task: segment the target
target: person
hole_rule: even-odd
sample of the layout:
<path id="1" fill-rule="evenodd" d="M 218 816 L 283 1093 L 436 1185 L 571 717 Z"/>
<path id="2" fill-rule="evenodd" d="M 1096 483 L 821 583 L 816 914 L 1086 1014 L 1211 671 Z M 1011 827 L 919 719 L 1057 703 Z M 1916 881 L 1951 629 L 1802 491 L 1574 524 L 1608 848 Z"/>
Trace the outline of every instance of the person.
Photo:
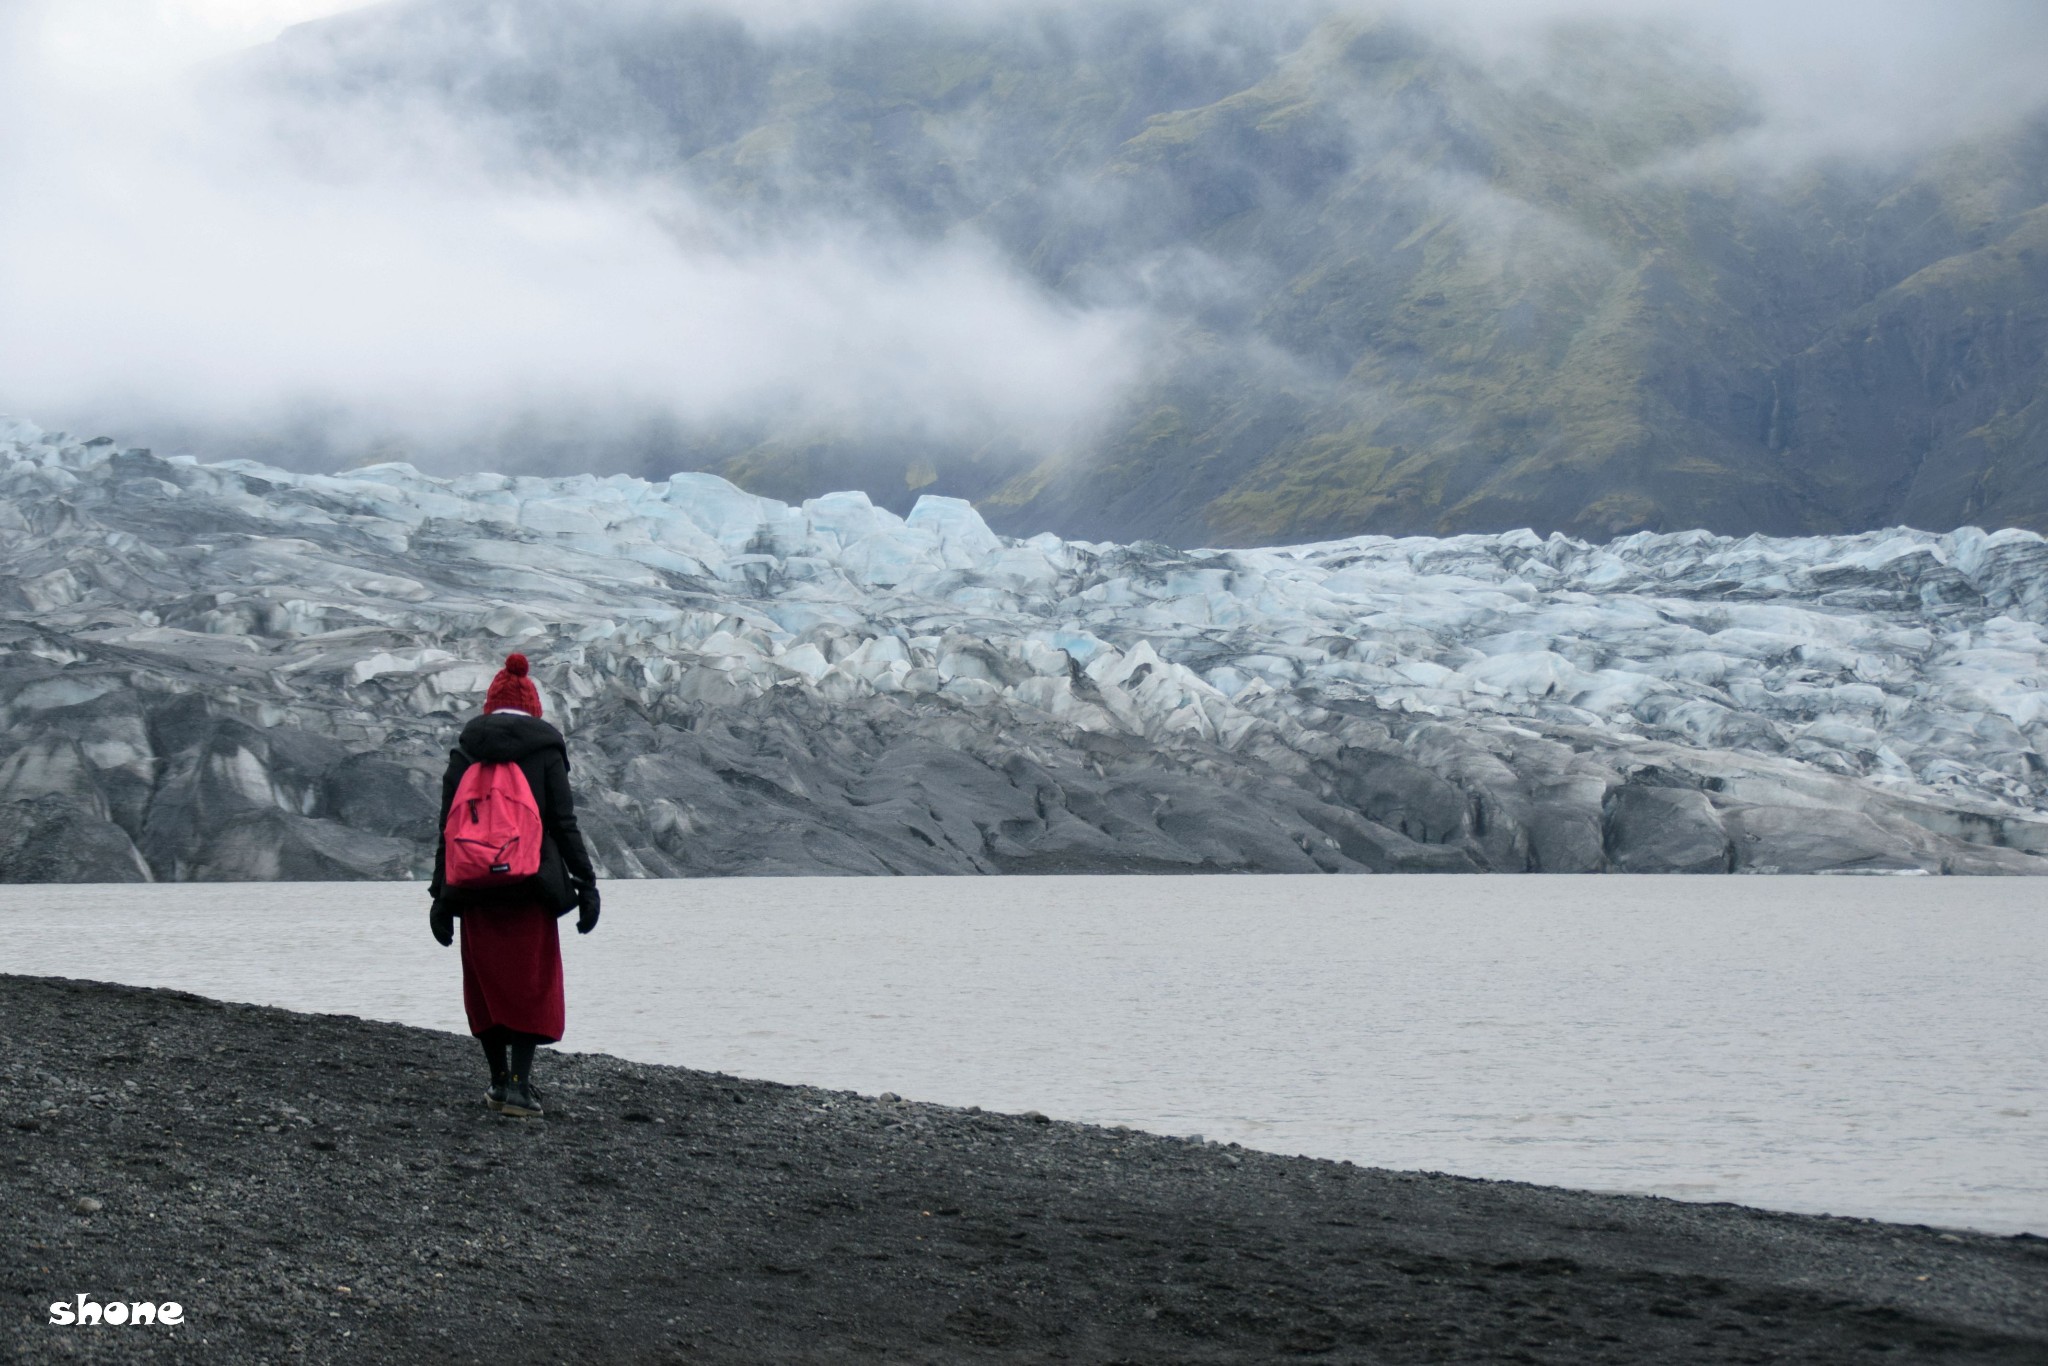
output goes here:
<path id="1" fill-rule="evenodd" d="M 539 1117 L 543 1109 L 530 1077 L 536 1047 L 561 1040 L 566 1011 L 557 918 L 571 909 L 581 909 L 576 929 L 587 935 L 598 923 L 601 905 L 594 868 L 577 824 L 565 740 L 557 729 L 542 719 L 542 705 L 525 656 L 514 652 L 488 686 L 482 714 L 466 723 L 444 773 L 438 832 L 445 832 L 459 785 L 473 763 L 517 764 L 538 809 L 542 836 L 538 872 L 502 886 L 448 887 L 446 838 L 437 838 L 429 927 L 439 943 L 449 947 L 460 919 L 464 1003 L 471 1031 L 481 1041 L 492 1075 L 486 1099 L 491 1109 L 511 1117 Z"/>

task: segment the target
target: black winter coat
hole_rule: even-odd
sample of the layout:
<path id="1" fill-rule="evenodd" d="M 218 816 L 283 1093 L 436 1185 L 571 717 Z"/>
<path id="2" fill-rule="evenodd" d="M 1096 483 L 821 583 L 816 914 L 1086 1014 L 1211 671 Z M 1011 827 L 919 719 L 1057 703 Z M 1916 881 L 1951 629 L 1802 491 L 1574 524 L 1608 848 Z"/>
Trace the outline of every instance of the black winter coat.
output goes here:
<path id="1" fill-rule="evenodd" d="M 574 813 L 565 740 L 557 729 L 539 718 L 497 711 L 473 719 L 463 728 L 444 775 L 436 837 L 436 861 L 429 893 L 438 900 L 446 894 L 450 908 L 458 913 L 467 906 L 538 898 L 560 914 L 577 906 L 572 880 L 594 884 L 596 876 Z M 543 831 L 541 870 L 527 883 L 489 889 L 449 889 L 445 887 L 445 848 L 441 837 L 460 779 L 473 762 L 514 762 L 522 769 L 538 807 Z"/>

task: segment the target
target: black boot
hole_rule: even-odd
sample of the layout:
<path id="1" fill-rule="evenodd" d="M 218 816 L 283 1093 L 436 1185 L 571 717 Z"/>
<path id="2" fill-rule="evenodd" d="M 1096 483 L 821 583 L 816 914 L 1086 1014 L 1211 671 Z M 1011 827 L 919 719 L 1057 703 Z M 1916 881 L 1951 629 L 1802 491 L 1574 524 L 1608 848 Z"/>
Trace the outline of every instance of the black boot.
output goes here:
<path id="1" fill-rule="evenodd" d="M 529 1039 L 522 1039 L 510 1045 L 509 1071 L 499 1112 L 511 1117 L 540 1117 L 543 1113 L 537 1093 L 531 1085 L 530 1078 L 536 1043 Z"/>
<path id="2" fill-rule="evenodd" d="M 510 1073 L 507 1056 L 507 1044 L 501 1037 L 480 1037 L 480 1041 L 485 1052 L 491 1073 L 491 1085 L 486 1094 L 486 1104 L 492 1111 L 501 1112 L 505 1101 L 505 1089 Z"/>

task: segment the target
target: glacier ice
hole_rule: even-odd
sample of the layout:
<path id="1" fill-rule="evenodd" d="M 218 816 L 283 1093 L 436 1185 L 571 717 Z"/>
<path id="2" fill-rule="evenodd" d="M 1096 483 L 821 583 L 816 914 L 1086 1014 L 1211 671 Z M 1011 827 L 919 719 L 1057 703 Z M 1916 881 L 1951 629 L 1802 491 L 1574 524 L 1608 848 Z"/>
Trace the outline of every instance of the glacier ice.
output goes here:
<path id="1" fill-rule="evenodd" d="M 852 492 L 783 505 L 707 475 L 435 478 L 394 463 L 324 476 L 152 455 L 0 418 L 0 703 L 8 722 L 0 797 L 18 810 L 0 860 L 5 878 L 405 876 L 422 865 L 441 753 L 506 649 L 522 648 L 572 745 L 599 858 L 610 874 L 1115 870 L 2037 871 L 2048 840 L 2048 542 L 2023 531 L 1888 532 L 1796 539 L 1643 533 L 1603 545 L 1529 533 L 1353 540 L 1228 552 L 996 537 L 968 503 L 926 496 L 903 518 Z"/>

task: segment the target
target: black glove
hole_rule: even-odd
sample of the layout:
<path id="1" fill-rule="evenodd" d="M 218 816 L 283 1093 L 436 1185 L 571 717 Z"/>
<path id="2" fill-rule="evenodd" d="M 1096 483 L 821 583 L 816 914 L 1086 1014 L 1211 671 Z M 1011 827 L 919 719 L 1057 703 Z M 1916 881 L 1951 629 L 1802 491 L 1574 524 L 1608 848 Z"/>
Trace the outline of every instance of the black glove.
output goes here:
<path id="1" fill-rule="evenodd" d="M 437 898 L 432 903 L 429 919 L 430 927 L 435 939 L 444 947 L 452 945 L 454 936 L 454 914 L 443 899 Z"/>
<path id="2" fill-rule="evenodd" d="M 576 901 L 580 911 L 576 930 L 581 934 L 587 934 L 594 929 L 600 918 L 601 897 L 595 882 L 580 882 L 575 885 Z"/>

